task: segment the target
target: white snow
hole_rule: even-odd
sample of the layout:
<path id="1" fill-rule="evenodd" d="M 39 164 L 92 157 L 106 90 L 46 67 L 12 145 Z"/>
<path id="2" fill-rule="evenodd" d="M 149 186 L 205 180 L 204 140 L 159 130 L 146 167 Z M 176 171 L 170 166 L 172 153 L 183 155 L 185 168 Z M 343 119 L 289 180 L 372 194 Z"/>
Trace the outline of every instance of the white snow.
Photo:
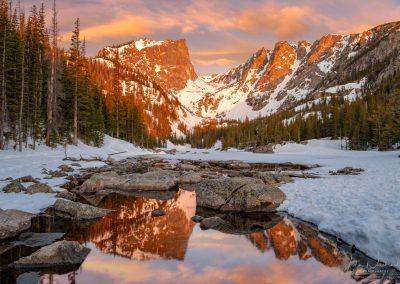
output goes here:
<path id="1" fill-rule="evenodd" d="M 164 44 L 164 41 L 158 41 L 145 39 L 141 39 L 139 40 L 134 42 L 136 48 L 140 51 L 143 49 L 150 47 L 156 46 L 160 46 L 160 45 Z"/>
<path id="2" fill-rule="evenodd" d="M 0 151 L 0 180 L 3 180 L 9 177 L 14 178 L 31 175 L 35 178 L 39 178 L 41 182 L 49 184 L 55 191 L 63 191 L 59 186 L 66 182 L 64 178 L 42 179 L 47 175 L 42 173 L 42 169 L 53 170 L 57 170 L 57 167 L 63 164 L 70 164 L 73 162 L 63 161 L 64 156 L 64 148 L 60 146 L 54 149 L 48 147 L 44 145 L 40 145 L 36 150 L 24 150 L 22 153 L 11 150 Z M 104 145 L 100 148 L 91 147 L 81 143 L 77 147 L 68 145 L 66 155 L 79 158 L 80 155 L 86 158 L 91 157 L 98 157 L 107 158 L 108 154 L 124 152 L 124 153 L 112 156 L 115 159 L 119 159 L 140 154 L 149 154 L 150 152 L 138 148 L 127 142 L 120 140 L 105 136 Z M 54 194 L 39 194 L 29 195 L 22 193 L 14 194 L 7 194 L 0 191 L 0 209 L 17 209 L 33 213 L 38 213 L 54 203 L 56 199 Z M 83 167 L 98 166 L 105 165 L 101 162 L 79 162 Z M 0 181 L 0 189 L 7 185 L 10 181 Z"/>
<path id="3" fill-rule="evenodd" d="M 172 159 L 235 160 L 241 160 L 249 162 L 285 162 L 318 164 L 322 166 L 311 171 L 321 175 L 321 179 L 296 179 L 294 183 L 284 185 L 280 188 L 285 192 L 287 198 L 280 208 L 281 211 L 285 211 L 294 216 L 316 224 L 320 230 L 332 234 L 341 238 L 349 244 L 354 244 L 362 251 L 374 258 L 400 268 L 400 243 L 398 239 L 400 235 L 400 158 L 398 158 L 400 151 L 385 152 L 371 151 L 349 151 L 341 150 L 341 140 L 311 140 L 307 145 L 291 144 L 275 147 L 276 154 L 254 154 L 233 149 L 228 151 L 221 151 L 198 149 L 186 149 L 174 156 L 166 155 Z M 337 170 L 346 166 L 358 167 L 366 170 L 358 176 L 329 176 L 329 171 Z"/>

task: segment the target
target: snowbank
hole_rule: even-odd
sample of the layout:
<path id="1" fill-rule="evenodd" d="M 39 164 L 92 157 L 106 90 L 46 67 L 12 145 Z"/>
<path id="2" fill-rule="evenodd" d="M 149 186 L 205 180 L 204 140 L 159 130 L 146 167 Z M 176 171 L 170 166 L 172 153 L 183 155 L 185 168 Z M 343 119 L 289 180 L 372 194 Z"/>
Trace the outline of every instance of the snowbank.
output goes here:
<path id="1" fill-rule="evenodd" d="M 21 153 L 13 150 L 0 151 L 0 181 L 0 190 L 10 182 L 3 180 L 7 178 L 18 178 L 24 176 L 31 175 L 35 178 L 41 178 L 41 182 L 49 184 L 55 191 L 63 191 L 59 186 L 66 182 L 64 178 L 42 179 L 46 175 L 42 173 L 43 169 L 51 170 L 55 170 L 62 164 L 71 164 L 71 162 L 63 161 L 65 155 L 63 146 L 55 148 L 50 148 L 44 145 L 39 145 L 37 150 L 25 150 Z M 79 156 L 88 157 L 97 156 L 105 158 L 110 154 L 124 152 L 113 156 L 114 159 L 121 159 L 125 157 L 143 154 L 151 154 L 149 152 L 134 146 L 128 142 L 113 138 L 109 136 L 105 136 L 104 145 L 100 148 L 91 147 L 80 142 L 78 146 L 67 145 L 67 155 L 79 158 Z M 51 205 L 56 201 L 55 194 L 36 194 L 32 195 L 20 194 L 6 194 L 0 191 L 0 209 L 18 209 L 33 213 L 37 213 Z M 96 166 L 101 166 L 105 163 L 99 162 L 79 162 L 83 167 Z"/>
<path id="2" fill-rule="evenodd" d="M 182 152 L 170 157 L 174 159 L 233 160 L 241 160 L 249 162 L 290 162 L 295 163 L 318 164 L 322 166 L 312 171 L 321 175 L 322 179 L 298 179 L 293 183 L 282 186 L 287 198 L 279 210 L 286 211 L 294 216 L 316 224 L 320 230 L 338 236 L 348 243 L 354 244 L 365 253 L 374 258 L 400 268 L 400 243 L 398 239 L 400 235 L 400 167 L 399 151 L 388 152 L 368 151 L 341 151 L 341 140 L 335 140 L 323 139 L 321 140 L 311 140 L 307 145 L 295 144 L 278 145 L 275 149 L 276 154 L 254 154 L 237 150 L 222 151 L 191 149 L 185 149 L 191 152 Z M 346 166 L 366 169 L 360 176 L 330 176 L 328 171 L 340 169 Z"/>

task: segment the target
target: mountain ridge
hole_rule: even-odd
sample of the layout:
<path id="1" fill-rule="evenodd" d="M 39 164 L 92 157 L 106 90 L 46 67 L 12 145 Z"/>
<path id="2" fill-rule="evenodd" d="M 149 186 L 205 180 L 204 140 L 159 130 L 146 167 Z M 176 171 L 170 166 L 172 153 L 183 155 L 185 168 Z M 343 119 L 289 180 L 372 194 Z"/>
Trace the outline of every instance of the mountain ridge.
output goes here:
<path id="1" fill-rule="evenodd" d="M 197 124 L 210 120 L 240 120 L 265 116 L 287 109 L 297 107 L 306 100 L 315 100 L 323 96 L 343 95 L 352 100 L 361 93 L 362 88 L 374 88 L 385 78 L 400 68 L 399 50 L 400 46 L 400 22 L 392 22 L 375 27 L 367 31 L 350 35 L 328 34 L 313 42 L 299 41 L 296 45 L 285 41 L 278 41 L 271 51 L 263 47 L 256 52 L 245 62 L 221 74 L 199 77 L 195 71 L 184 39 L 176 40 L 157 41 L 145 39 L 131 42 L 124 45 L 103 48 L 96 57 L 96 60 L 112 62 L 118 56 L 123 68 L 134 69 L 158 83 L 165 92 L 177 99 L 176 109 L 178 118 L 171 122 L 171 133 L 184 132 L 184 129 L 192 128 Z M 179 123 L 181 130 L 176 129 Z"/>

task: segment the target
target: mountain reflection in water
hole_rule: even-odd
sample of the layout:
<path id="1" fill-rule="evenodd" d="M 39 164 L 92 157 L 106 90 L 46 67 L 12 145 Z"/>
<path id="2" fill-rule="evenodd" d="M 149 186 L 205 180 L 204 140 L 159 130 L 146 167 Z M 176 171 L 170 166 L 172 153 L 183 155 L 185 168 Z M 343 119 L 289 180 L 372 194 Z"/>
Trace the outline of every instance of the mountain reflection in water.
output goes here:
<path id="1" fill-rule="evenodd" d="M 226 227 L 215 230 L 204 231 L 190 219 L 196 214 L 196 204 L 195 193 L 181 190 L 171 199 L 166 201 L 136 197 L 126 197 L 111 195 L 105 198 L 99 205 L 105 208 L 116 209 L 116 212 L 83 228 L 70 230 L 66 233 L 66 239 L 79 241 L 86 244 L 92 251 L 79 270 L 63 275 L 34 273 L 24 274 L 19 276 L 38 280 L 42 283 L 176 283 L 309 283 L 353 283 L 349 272 L 343 272 L 344 265 L 349 262 L 348 257 L 342 253 L 329 241 L 307 224 L 274 214 L 264 218 L 257 218 L 235 215 L 220 215 L 227 223 Z M 167 215 L 160 217 L 152 217 L 151 212 L 157 209 L 164 209 Z M 261 224 L 268 229 L 262 230 L 254 230 L 253 223 Z M 200 208 L 198 214 L 212 216 L 218 213 L 203 213 Z"/>

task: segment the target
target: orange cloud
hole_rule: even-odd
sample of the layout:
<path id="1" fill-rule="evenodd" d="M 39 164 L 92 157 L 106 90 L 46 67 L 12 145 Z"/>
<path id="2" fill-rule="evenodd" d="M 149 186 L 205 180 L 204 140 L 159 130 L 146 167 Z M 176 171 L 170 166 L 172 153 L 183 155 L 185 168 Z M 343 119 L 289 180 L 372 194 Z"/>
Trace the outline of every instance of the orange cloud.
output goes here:
<path id="1" fill-rule="evenodd" d="M 259 9 L 247 10 L 237 16 L 235 20 L 235 28 L 241 31 L 258 34 L 264 34 L 269 33 L 279 38 L 290 39 L 304 33 L 310 29 L 310 17 L 315 17 L 315 12 L 309 7 L 290 6 L 284 7 L 279 7 L 274 4 L 269 4 Z"/>

